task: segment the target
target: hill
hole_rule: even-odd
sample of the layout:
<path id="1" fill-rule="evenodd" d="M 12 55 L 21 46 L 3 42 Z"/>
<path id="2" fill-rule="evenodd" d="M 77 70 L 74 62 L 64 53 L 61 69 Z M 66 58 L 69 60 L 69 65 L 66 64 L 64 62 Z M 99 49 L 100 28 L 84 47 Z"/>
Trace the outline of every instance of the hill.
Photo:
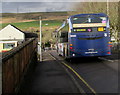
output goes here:
<path id="1" fill-rule="evenodd" d="M 66 12 L 36 12 L 34 13 L 3 13 L 2 16 L 2 23 L 8 23 L 23 22 L 32 21 L 39 20 L 40 15 L 41 16 L 43 20 L 56 20 L 54 19 L 59 20 L 64 19 L 64 17 L 68 16 L 68 13 Z"/>
<path id="2" fill-rule="evenodd" d="M 11 24 L 17 27 L 23 31 L 28 31 L 33 32 L 38 34 L 38 38 L 39 36 L 39 18 L 41 15 L 42 19 L 42 42 L 45 43 L 51 41 L 49 42 L 55 43 L 55 38 L 52 37 L 52 32 L 56 30 L 54 29 L 57 29 L 62 23 L 64 19 L 67 19 L 68 15 L 68 13 L 66 12 L 42 12 L 38 13 L 3 13 L 2 15 L 2 19 L 1 23 L 2 27 L 3 28 L 9 24 Z"/>

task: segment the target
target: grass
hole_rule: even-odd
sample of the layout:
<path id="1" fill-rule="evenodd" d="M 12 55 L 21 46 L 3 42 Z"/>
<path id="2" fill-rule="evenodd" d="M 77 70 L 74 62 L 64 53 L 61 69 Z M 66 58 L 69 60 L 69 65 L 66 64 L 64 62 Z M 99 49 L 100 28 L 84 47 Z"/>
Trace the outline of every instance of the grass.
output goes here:
<path id="1" fill-rule="evenodd" d="M 31 20 L 29 19 L 34 19 L 35 20 L 39 18 L 39 16 L 42 16 L 42 18 L 47 18 L 53 16 L 60 16 L 58 17 L 63 16 L 67 16 L 68 14 L 67 10 L 66 12 L 36 12 L 30 13 L 32 12 L 28 13 L 4 13 L 0 14 L 3 16 L 1 17 L 6 17 L 7 18 L 12 17 L 13 19 L 13 17 L 17 18 L 26 19 Z"/>
<path id="2" fill-rule="evenodd" d="M 4 13 L 2 14 L 2 18 L 3 24 L 0 24 L 0 27 L 1 25 L 3 29 L 5 27 L 9 24 L 11 24 L 15 26 L 20 29 L 20 30 L 25 31 L 33 32 L 38 34 L 38 38 L 39 36 L 39 32 L 35 32 L 38 31 L 39 31 L 39 16 L 42 16 L 42 42 L 45 43 L 49 41 L 51 41 L 55 42 L 55 38 L 51 38 L 54 36 L 52 36 L 53 32 L 54 31 L 60 26 L 62 25 L 63 19 L 66 19 L 68 15 L 68 12 L 39 12 L 37 13 Z"/>
<path id="3" fill-rule="evenodd" d="M 39 27 L 39 21 L 32 21 L 30 22 L 26 22 L 12 23 L 6 23 L 2 24 L 2 28 L 3 28 L 9 24 L 11 24 L 17 27 L 22 30 L 32 27 L 37 28 Z M 42 27 L 49 27 L 56 26 L 60 26 L 62 22 L 61 21 L 53 20 L 44 20 L 46 21 L 42 21 Z"/>
<path id="4" fill-rule="evenodd" d="M 55 42 L 55 41 L 52 37 L 52 32 L 56 30 L 55 29 L 59 27 L 62 23 L 62 21 L 58 20 L 46 20 L 42 21 L 42 36 L 43 34 L 42 41 L 43 43 L 47 42 L 51 40 L 54 40 L 51 42 Z M 15 26 L 21 30 L 24 31 L 34 32 L 38 30 L 39 30 L 40 25 L 39 27 L 39 21 L 32 21 L 30 22 L 26 22 L 12 23 L 4 23 L 2 24 L 2 28 L 3 28 L 9 24 L 11 24 Z M 39 38 L 39 34 L 38 32 L 38 36 Z"/>

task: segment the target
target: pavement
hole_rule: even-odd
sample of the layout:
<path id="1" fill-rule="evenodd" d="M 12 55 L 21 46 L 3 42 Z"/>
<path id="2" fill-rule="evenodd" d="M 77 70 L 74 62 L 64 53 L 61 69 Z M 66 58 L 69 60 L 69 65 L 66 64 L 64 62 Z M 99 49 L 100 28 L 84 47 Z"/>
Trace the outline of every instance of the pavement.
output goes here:
<path id="1" fill-rule="evenodd" d="M 37 66 L 32 67 L 32 68 L 28 73 L 25 78 L 23 84 L 20 89 L 19 92 L 21 94 L 33 94 L 50 93 L 80 93 L 75 84 L 68 74 L 63 67 L 50 56 L 47 52 L 43 52 L 42 55 L 43 53 L 43 59 L 44 59 L 43 61 L 38 63 Z"/>

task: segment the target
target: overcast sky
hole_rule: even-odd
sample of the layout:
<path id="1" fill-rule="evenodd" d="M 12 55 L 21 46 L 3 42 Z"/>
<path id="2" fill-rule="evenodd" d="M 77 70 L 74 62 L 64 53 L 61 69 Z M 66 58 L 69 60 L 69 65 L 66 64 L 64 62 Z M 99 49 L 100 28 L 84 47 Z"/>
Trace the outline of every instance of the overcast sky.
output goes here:
<path id="1" fill-rule="evenodd" d="M 0 14 L 1 12 L 4 13 L 17 13 L 32 12 L 46 12 L 61 11 L 72 11 L 75 9 L 73 9 L 75 5 L 75 3 L 85 2 L 89 2 L 91 1 L 96 2 L 100 2 L 113 1 L 111 2 L 120 1 L 118 0 L 1 0 L 2 2 L 0 4 L 1 8 L 0 9 Z"/>
<path id="2" fill-rule="evenodd" d="M 73 11 L 73 7 L 75 3 L 69 2 L 2 2 L 2 13 L 16 13 L 31 12 L 46 12 L 61 11 Z"/>

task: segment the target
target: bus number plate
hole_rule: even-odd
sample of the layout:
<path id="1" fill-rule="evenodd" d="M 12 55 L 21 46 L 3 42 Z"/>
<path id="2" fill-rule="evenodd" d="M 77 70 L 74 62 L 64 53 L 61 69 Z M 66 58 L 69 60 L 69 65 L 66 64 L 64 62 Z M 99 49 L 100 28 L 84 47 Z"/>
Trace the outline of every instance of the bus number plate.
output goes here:
<path id="1" fill-rule="evenodd" d="M 85 52 L 85 54 L 90 54 L 99 53 L 96 51 L 94 52 Z"/>
<path id="2" fill-rule="evenodd" d="M 76 35 L 70 35 L 70 37 L 76 37 Z"/>

